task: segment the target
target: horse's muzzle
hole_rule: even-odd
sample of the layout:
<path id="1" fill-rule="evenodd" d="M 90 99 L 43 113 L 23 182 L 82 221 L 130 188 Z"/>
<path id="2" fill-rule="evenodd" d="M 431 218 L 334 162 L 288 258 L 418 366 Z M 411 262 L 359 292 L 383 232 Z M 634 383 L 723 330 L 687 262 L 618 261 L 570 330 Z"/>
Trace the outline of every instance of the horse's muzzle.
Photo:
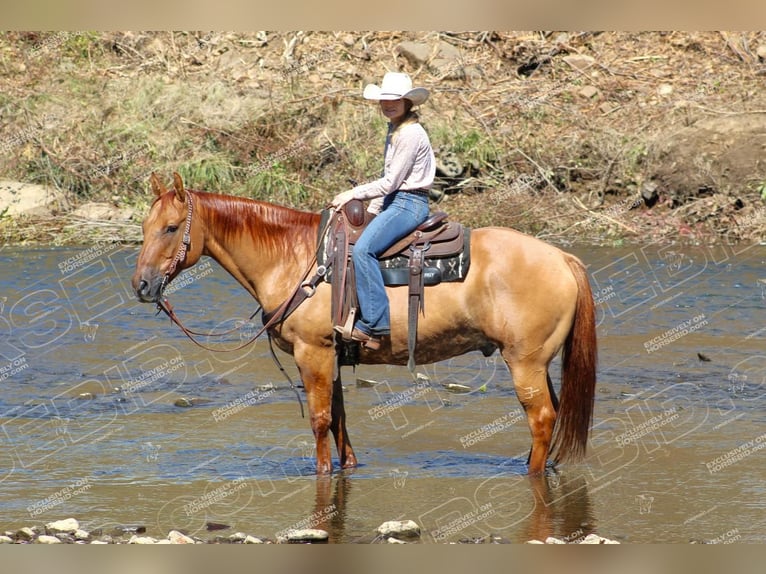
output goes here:
<path id="1" fill-rule="evenodd" d="M 161 287 L 162 283 L 160 282 L 151 283 L 141 278 L 134 287 L 138 300 L 147 303 L 155 303 L 160 300 L 161 292 Z"/>

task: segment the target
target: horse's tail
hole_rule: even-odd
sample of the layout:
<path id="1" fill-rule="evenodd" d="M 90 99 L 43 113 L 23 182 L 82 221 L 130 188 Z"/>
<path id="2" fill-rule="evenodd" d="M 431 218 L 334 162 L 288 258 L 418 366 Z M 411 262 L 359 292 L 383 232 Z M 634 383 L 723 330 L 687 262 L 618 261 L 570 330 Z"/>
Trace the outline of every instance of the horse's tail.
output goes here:
<path id="1" fill-rule="evenodd" d="M 555 462 L 566 460 L 575 461 L 584 458 L 588 438 L 592 422 L 596 379 L 597 351 L 595 305 L 586 269 L 579 259 L 567 253 L 566 258 L 578 286 L 578 292 L 574 320 L 564 344 L 562 358 L 561 395 L 556 427 L 551 449 Z"/>

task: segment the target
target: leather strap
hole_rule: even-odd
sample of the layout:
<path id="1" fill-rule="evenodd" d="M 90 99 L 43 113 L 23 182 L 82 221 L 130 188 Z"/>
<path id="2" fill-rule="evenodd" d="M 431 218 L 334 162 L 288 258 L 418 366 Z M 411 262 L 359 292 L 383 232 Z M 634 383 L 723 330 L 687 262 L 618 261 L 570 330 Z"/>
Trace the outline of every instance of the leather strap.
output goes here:
<path id="1" fill-rule="evenodd" d="M 424 313 L 423 286 L 423 253 L 424 249 L 420 246 L 413 246 L 411 249 L 410 264 L 409 296 L 408 307 L 408 368 L 412 374 L 415 369 L 415 361 L 414 359 L 417 335 L 418 315 L 419 311 Z"/>

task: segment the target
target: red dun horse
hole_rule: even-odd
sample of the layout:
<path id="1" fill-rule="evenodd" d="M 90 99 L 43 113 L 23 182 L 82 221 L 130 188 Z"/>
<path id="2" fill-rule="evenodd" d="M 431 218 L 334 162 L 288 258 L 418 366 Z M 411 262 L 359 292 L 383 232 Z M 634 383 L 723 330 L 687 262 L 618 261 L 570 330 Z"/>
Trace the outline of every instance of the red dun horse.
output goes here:
<path id="1" fill-rule="evenodd" d="M 527 468 L 530 475 L 543 474 L 549 454 L 555 462 L 580 459 L 584 455 L 592 419 L 596 372 L 596 335 L 594 302 L 586 271 L 579 259 L 537 239 L 506 228 L 482 228 L 471 231 L 471 269 L 464 281 L 426 287 L 424 316 L 420 317 L 415 362 L 425 365 L 479 349 L 487 356 L 498 349 L 511 372 L 516 394 L 527 415 L 532 442 Z M 267 313 L 278 308 L 315 267 L 315 254 L 320 215 L 244 198 L 186 190 L 179 175 L 174 173 L 174 186 L 169 192 L 154 174 L 150 180 L 156 197 L 143 224 L 143 243 L 131 283 L 140 301 L 158 303 L 165 287 L 180 271 L 196 264 L 203 255 L 211 256 L 253 296 Z M 334 436 L 342 468 L 358 464 L 347 434 L 340 379 L 334 380 L 336 342 L 331 319 L 330 284 L 321 282 L 314 296 L 303 302 L 287 319 L 268 329 L 278 347 L 294 356 L 305 391 L 316 448 L 316 474 L 332 472 L 331 446 L 328 431 Z M 360 361 L 369 364 L 406 364 L 408 359 L 407 332 L 407 286 L 388 288 L 391 311 L 391 334 L 375 352 L 362 347 Z M 550 363 L 560 350 L 562 354 L 560 403 L 556 396 L 548 371 Z"/>

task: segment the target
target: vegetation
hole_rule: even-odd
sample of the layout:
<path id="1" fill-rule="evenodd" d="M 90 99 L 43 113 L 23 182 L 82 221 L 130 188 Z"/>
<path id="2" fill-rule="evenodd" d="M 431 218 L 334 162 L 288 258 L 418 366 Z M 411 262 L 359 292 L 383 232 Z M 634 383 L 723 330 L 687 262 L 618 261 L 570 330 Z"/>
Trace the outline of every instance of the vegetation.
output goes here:
<path id="1" fill-rule="evenodd" d="M 118 231 L 125 240 L 139 240 L 139 224 L 148 203 L 148 176 L 154 170 L 168 181 L 177 170 L 190 188 L 237 194 L 317 211 L 336 193 L 380 173 L 384 120 L 375 107 L 359 97 L 365 82 L 378 82 L 386 70 L 403 69 L 433 92 L 420 114 L 440 157 L 456 157 L 464 168 L 458 184 L 442 196 L 440 208 L 469 225 L 506 225 L 552 240 L 598 242 L 669 240 L 705 241 L 757 239 L 763 235 L 766 170 L 761 158 L 742 153 L 723 162 L 721 150 L 692 149 L 686 158 L 668 145 L 680 134 L 705 122 L 735 117 L 762 121 L 766 107 L 763 85 L 765 33 L 678 33 L 430 32 L 424 33 L 8 32 L 0 34 L 0 121 L 5 135 L 0 150 L 1 178 L 47 185 L 63 191 L 73 207 L 94 200 L 134 207 L 134 219 Z M 1 234 L 11 241 L 38 237 L 41 226 L 53 233 L 55 221 L 13 220 L 0 218 Z M 417 63 L 399 47 L 406 41 L 432 46 L 430 59 Z M 87 226 L 62 234 L 57 241 L 87 241 Z M 732 126 L 722 146 L 732 146 L 742 128 Z M 739 179 L 726 178 L 733 164 L 747 170 Z M 442 46 L 460 54 L 445 62 Z"/>

